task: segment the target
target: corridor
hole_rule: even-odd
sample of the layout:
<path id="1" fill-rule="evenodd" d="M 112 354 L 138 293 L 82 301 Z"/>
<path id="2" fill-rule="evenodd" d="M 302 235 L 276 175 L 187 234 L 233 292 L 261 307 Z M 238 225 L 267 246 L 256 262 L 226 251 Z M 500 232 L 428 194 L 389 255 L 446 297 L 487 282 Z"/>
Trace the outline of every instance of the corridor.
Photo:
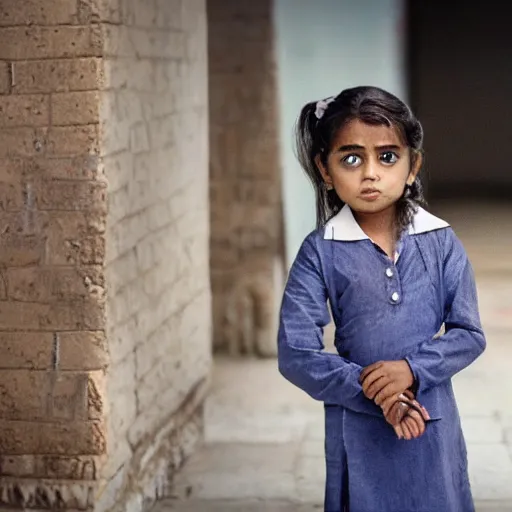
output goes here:
<path id="1" fill-rule="evenodd" d="M 216 359 L 212 391 L 206 406 L 205 445 L 188 462 L 176 481 L 173 496 L 158 505 L 154 512 L 283 512 L 321 510 L 324 478 L 322 406 L 282 379 L 278 373 L 275 360 L 242 360 Z M 476 209 L 469 205 L 439 206 L 432 210 L 450 221 L 464 242 L 475 268 L 478 286 L 482 319 L 488 340 L 488 349 L 476 363 L 456 377 L 455 386 L 467 442 L 470 462 L 470 476 L 478 512 L 512 512 L 512 383 L 507 377 L 512 357 L 512 246 L 508 236 L 512 227 L 511 211 L 505 206 L 481 205 Z"/>

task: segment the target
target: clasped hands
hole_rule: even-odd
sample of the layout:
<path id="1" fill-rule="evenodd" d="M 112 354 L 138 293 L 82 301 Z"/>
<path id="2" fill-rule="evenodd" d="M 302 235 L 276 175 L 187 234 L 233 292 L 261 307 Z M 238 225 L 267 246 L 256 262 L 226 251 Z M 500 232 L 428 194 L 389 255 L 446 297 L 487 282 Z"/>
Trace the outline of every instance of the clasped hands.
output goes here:
<path id="1" fill-rule="evenodd" d="M 404 360 L 399 361 L 383 361 L 375 363 L 365 368 L 361 373 L 360 380 L 365 396 L 374 402 L 382 408 L 386 421 L 393 427 L 398 438 L 409 440 L 420 437 L 425 432 L 425 422 L 431 418 L 425 408 L 416 401 L 414 395 L 410 389 L 415 381 L 408 363 Z"/>

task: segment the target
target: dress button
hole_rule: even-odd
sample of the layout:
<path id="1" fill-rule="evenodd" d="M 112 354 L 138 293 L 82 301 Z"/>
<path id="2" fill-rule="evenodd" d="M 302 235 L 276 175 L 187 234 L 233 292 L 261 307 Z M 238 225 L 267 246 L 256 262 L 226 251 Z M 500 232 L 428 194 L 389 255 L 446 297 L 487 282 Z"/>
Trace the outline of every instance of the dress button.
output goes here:
<path id="1" fill-rule="evenodd" d="M 386 274 L 389 278 L 393 277 L 394 274 L 392 269 L 391 268 L 387 268 L 386 270 Z"/>
<path id="2" fill-rule="evenodd" d="M 394 292 L 391 297 L 394 302 L 397 302 L 399 299 L 399 294 L 396 292 Z"/>

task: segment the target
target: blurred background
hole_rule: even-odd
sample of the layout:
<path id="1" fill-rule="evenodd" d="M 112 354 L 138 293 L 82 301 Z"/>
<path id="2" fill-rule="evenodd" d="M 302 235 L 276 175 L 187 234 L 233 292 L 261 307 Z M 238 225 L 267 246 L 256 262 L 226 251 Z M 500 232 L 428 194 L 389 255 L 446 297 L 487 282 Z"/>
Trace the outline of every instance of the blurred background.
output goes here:
<path id="1" fill-rule="evenodd" d="M 475 268 L 489 348 L 479 361 L 457 377 L 455 383 L 469 449 L 471 479 L 479 510 L 512 511 L 511 388 L 505 378 L 512 353 L 512 200 L 512 178 L 508 162 L 509 119 L 512 113 L 512 43 L 508 34 L 504 4 L 493 0 L 483 5 L 452 2 L 389 0 L 277 0 L 255 4 L 209 0 L 208 5 L 209 34 L 212 252 L 211 257 L 215 350 L 213 392 L 206 404 L 206 445 L 194 455 L 179 478 L 177 488 L 189 485 L 194 501 L 174 506 L 179 510 L 277 510 L 310 510 L 321 507 L 324 477 L 322 408 L 278 377 L 275 360 L 247 359 L 247 354 L 268 357 L 274 353 L 276 314 L 286 273 L 304 237 L 315 227 L 314 193 L 294 155 L 293 127 L 301 108 L 307 102 L 324 98 L 356 85 L 377 85 L 396 94 L 410 105 L 424 126 L 426 159 L 423 178 L 431 211 L 449 221 L 463 240 Z M 247 244 L 232 238 L 235 231 L 247 232 Z M 224 250 L 236 246 L 236 254 L 228 258 Z M 327 329 L 325 343 L 329 349 L 333 337 Z"/>
<path id="2" fill-rule="evenodd" d="M 279 376 L 276 358 L 277 319 L 287 272 L 304 237 L 315 228 L 314 193 L 294 156 L 293 126 L 303 105 L 358 85 L 377 85 L 394 93 L 410 104 L 425 127 L 425 182 L 431 211 L 449 221 L 462 239 L 474 266 L 488 348 L 483 356 L 454 380 L 469 452 L 470 476 L 479 511 L 512 512 L 512 310 L 512 175 L 509 162 L 512 77 L 512 42 L 506 3 L 423 0 L 10 0 L 0 2 L 0 510 L 94 510 L 98 512 L 195 512 L 303 512 L 322 509 L 324 486 L 323 407 Z M 325 345 L 332 351 L 332 329 L 325 330 Z"/>

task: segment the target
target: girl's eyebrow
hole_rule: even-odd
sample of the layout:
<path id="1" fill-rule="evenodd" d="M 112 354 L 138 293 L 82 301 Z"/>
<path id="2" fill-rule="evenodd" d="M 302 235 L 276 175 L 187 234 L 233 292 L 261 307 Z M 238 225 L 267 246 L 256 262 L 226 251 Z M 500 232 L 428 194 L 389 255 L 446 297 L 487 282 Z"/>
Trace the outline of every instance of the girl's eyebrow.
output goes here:
<path id="1" fill-rule="evenodd" d="M 348 145 L 344 145 L 338 148 L 337 152 L 344 152 L 351 151 L 363 150 L 367 149 L 363 146 L 356 144 L 352 144 Z M 389 144 L 385 145 L 375 146 L 374 149 L 377 150 L 381 151 L 386 150 L 399 150 L 401 149 L 399 145 L 392 144 Z"/>
<path id="2" fill-rule="evenodd" d="M 386 151 L 393 150 L 399 150 L 402 148 L 398 145 L 392 144 L 388 144 L 390 145 L 375 146 L 375 149 L 378 150 L 388 150 Z"/>
<path id="3" fill-rule="evenodd" d="M 338 152 L 354 151 L 359 150 L 363 150 L 365 149 L 364 146 L 359 145 L 355 144 L 351 144 L 353 145 L 344 145 L 338 148 Z"/>

